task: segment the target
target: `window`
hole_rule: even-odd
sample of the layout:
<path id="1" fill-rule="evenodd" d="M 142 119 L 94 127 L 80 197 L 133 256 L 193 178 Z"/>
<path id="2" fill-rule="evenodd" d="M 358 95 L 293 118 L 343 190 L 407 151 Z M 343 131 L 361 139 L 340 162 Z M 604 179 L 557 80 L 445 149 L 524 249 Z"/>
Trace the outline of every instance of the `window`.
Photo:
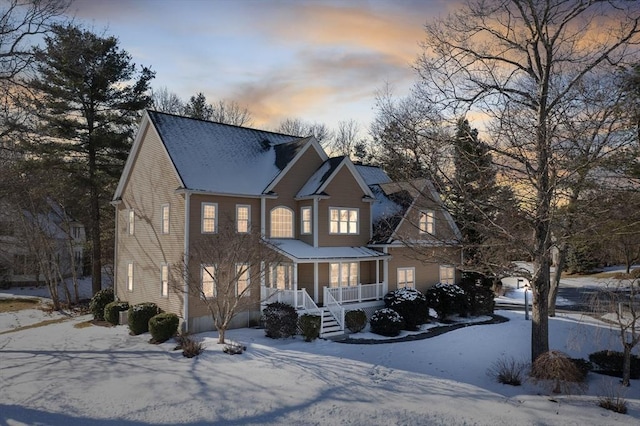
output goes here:
<path id="1" fill-rule="evenodd" d="M 214 276 L 215 278 L 215 267 L 211 265 L 203 265 L 201 268 L 201 277 L 202 293 L 204 297 L 214 297 L 215 293 L 215 287 L 214 282 L 215 284 Z"/>
<path id="2" fill-rule="evenodd" d="M 358 234 L 358 209 L 342 208 L 330 208 L 330 234 Z"/>
<path id="3" fill-rule="evenodd" d="M 237 264 L 236 266 L 237 286 L 237 295 L 249 296 L 250 292 L 249 285 L 250 284 L 249 277 L 249 264 L 242 263 L 244 264 Z"/>
<path id="4" fill-rule="evenodd" d="M 356 262 L 346 262 L 344 263 L 330 263 L 330 287 L 334 287 L 357 286 L 358 282 L 358 268 L 359 264 Z"/>
<path id="5" fill-rule="evenodd" d="M 312 234 L 312 212 L 311 207 L 301 207 L 301 234 Z"/>
<path id="6" fill-rule="evenodd" d="M 271 272 L 271 288 L 274 288 L 282 290 L 289 290 L 293 288 L 293 274 L 291 265 L 277 265 L 272 267 Z"/>
<path id="7" fill-rule="evenodd" d="M 286 207 L 277 207 L 271 210 L 271 238 L 293 238 L 293 211 Z"/>
<path id="8" fill-rule="evenodd" d="M 128 234 L 130 235 L 134 235 L 135 223 L 135 213 L 133 209 L 129 209 L 128 214 Z"/>
<path id="9" fill-rule="evenodd" d="M 168 297 L 168 292 L 169 274 L 168 265 L 162 263 L 161 268 L 161 296 L 164 297 Z"/>
<path id="10" fill-rule="evenodd" d="M 134 272 L 133 263 L 128 263 L 127 272 L 127 290 L 132 293 L 134 284 L 133 281 L 133 274 Z"/>
<path id="11" fill-rule="evenodd" d="M 454 284 L 455 280 L 455 269 L 453 266 L 447 265 L 441 265 L 439 269 L 440 281 L 440 283 L 449 284 Z"/>
<path id="12" fill-rule="evenodd" d="M 202 223 L 201 227 L 202 233 L 213 233 L 217 232 L 217 204 L 213 203 L 202 203 Z"/>
<path id="13" fill-rule="evenodd" d="M 166 204 L 161 206 L 161 230 L 162 234 L 169 234 L 170 226 L 170 204 Z"/>
<path id="14" fill-rule="evenodd" d="M 81 228 L 78 226 L 73 226 L 72 229 L 72 235 L 73 239 L 77 240 L 80 239 L 81 232 Z"/>
<path id="15" fill-rule="evenodd" d="M 431 209 L 426 211 L 420 211 L 419 222 L 419 230 L 420 234 L 434 234 L 434 213 Z"/>
<path id="16" fill-rule="evenodd" d="M 236 231 L 239 233 L 248 233 L 250 228 L 250 205 L 236 205 Z"/>
<path id="17" fill-rule="evenodd" d="M 415 268 L 411 267 L 404 268 L 397 268 L 397 288 L 415 288 Z"/>

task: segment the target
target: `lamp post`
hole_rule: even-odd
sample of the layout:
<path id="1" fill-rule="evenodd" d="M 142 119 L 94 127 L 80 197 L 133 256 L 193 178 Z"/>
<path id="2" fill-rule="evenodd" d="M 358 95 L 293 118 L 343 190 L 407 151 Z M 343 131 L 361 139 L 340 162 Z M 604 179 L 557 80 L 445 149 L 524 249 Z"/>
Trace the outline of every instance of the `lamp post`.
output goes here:
<path id="1" fill-rule="evenodd" d="M 529 320 L 529 300 L 528 295 L 529 289 L 530 287 L 528 283 L 524 286 L 525 292 L 524 290 L 525 309 L 525 320 Z"/>

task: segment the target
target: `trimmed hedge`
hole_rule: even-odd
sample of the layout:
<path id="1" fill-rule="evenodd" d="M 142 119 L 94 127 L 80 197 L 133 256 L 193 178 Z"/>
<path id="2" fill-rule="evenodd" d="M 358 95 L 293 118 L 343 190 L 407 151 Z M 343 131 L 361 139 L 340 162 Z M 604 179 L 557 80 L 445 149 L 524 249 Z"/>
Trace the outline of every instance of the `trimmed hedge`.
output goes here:
<path id="1" fill-rule="evenodd" d="M 374 312 L 370 320 L 370 326 L 371 332 L 385 336 L 392 337 L 397 336 L 404 327 L 404 321 L 400 314 L 390 308 L 383 308 Z"/>
<path id="2" fill-rule="evenodd" d="M 463 314 L 465 311 L 466 298 L 464 290 L 458 286 L 459 285 L 439 283 L 427 291 L 426 295 L 428 306 L 436 311 L 438 319 L 442 320 L 451 315 L 458 314 Z"/>
<path id="3" fill-rule="evenodd" d="M 589 359 L 594 366 L 593 372 L 622 378 L 623 372 L 623 367 L 624 353 L 616 351 L 603 350 L 589 354 Z M 640 359 L 638 356 L 631 354 L 630 379 L 640 379 Z"/>
<path id="4" fill-rule="evenodd" d="M 154 343 L 162 343 L 174 336 L 177 332 L 179 324 L 179 319 L 177 315 L 173 313 L 161 313 L 152 317 L 148 322 L 149 330 Z"/>
<path id="5" fill-rule="evenodd" d="M 161 311 L 155 303 L 149 302 L 145 302 L 130 307 L 128 311 L 128 324 L 131 334 L 138 335 L 149 331 L 149 320 L 153 317 L 161 312 Z"/>
<path id="6" fill-rule="evenodd" d="M 489 287 L 482 285 L 478 285 L 474 283 L 461 283 L 460 286 L 465 294 L 465 301 L 464 312 L 461 313 L 473 316 L 494 314 L 495 300 L 494 302 L 495 295 L 493 290 Z"/>
<path id="7" fill-rule="evenodd" d="M 285 338 L 293 336 L 297 333 L 298 318 L 298 314 L 295 308 L 289 304 L 278 302 L 274 302 L 267 305 L 263 311 L 263 320 L 266 336 L 272 338 Z"/>
<path id="8" fill-rule="evenodd" d="M 429 308 L 426 297 L 418 290 L 411 288 L 401 288 L 387 293 L 384 297 L 385 307 L 392 309 L 402 316 L 404 323 L 404 329 L 411 331 L 418 330 L 421 325 L 429 322 Z"/>
<path id="9" fill-rule="evenodd" d="M 356 309 L 345 312 L 345 324 L 348 329 L 353 333 L 357 333 L 361 331 L 366 327 L 367 321 L 367 317 L 365 312 L 361 309 Z"/>
<path id="10" fill-rule="evenodd" d="M 107 304 L 104 309 L 104 319 L 113 325 L 119 325 L 119 312 L 127 311 L 130 307 L 128 302 L 124 301 L 114 301 Z"/>
<path id="11" fill-rule="evenodd" d="M 110 288 L 103 289 L 97 292 L 92 298 L 89 305 L 89 309 L 95 320 L 101 321 L 105 319 L 104 316 L 104 310 L 107 304 L 114 301 L 115 297 L 113 287 L 108 287 Z"/>
<path id="12" fill-rule="evenodd" d="M 303 314 L 299 320 L 299 325 L 306 342 L 310 342 L 318 338 L 320 334 L 321 322 L 321 317 L 317 315 Z"/>

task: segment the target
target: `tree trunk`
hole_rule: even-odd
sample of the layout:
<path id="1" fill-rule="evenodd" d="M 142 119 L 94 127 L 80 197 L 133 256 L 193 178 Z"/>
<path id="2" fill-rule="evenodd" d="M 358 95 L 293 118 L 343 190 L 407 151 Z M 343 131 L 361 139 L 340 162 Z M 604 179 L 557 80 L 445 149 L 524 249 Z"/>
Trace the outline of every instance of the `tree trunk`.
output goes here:
<path id="1" fill-rule="evenodd" d="M 625 343 L 623 353 L 623 369 L 622 382 L 622 386 L 629 387 L 630 385 L 630 381 L 631 359 L 631 354 L 632 346 Z"/>
<path id="2" fill-rule="evenodd" d="M 218 330 L 219 335 L 218 344 L 224 344 L 226 343 L 225 340 L 226 327 L 219 327 Z"/>
<path id="3" fill-rule="evenodd" d="M 94 295 L 101 290 L 102 286 L 101 271 L 102 273 L 101 256 L 101 241 L 100 218 L 100 205 L 98 184 L 95 172 L 97 167 L 96 162 L 96 155 L 94 149 L 89 149 L 89 163 L 90 189 L 90 221 L 92 245 L 92 291 Z"/>
<path id="4" fill-rule="evenodd" d="M 549 260 L 543 258 L 540 263 L 534 261 L 534 276 L 531 284 L 532 290 L 532 322 L 531 345 L 531 362 L 533 363 L 538 356 L 549 351 L 548 332 L 548 308 L 549 286 Z"/>
<path id="5" fill-rule="evenodd" d="M 558 248 L 558 259 L 557 263 L 553 277 L 551 281 L 549 294 L 548 301 L 548 315 L 551 317 L 555 317 L 556 304 L 558 291 L 562 273 L 566 259 L 567 249 L 566 243 L 562 243 Z"/>

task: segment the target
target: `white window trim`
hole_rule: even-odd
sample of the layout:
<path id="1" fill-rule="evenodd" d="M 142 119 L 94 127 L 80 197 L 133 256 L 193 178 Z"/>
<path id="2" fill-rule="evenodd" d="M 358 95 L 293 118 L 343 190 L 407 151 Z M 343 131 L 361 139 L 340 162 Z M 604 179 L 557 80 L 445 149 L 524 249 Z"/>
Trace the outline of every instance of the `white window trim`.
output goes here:
<path id="1" fill-rule="evenodd" d="M 212 234 L 217 233 L 218 229 L 218 220 L 219 214 L 218 203 L 202 202 L 201 205 L 201 234 Z M 205 231 L 205 218 L 204 214 L 205 210 L 205 206 L 214 206 L 214 231 Z"/>
<path id="2" fill-rule="evenodd" d="M 162 205 L 161 206 L 161 233 L 164 234 L 169 234 L 170 232 L 170 204 L 164 204 Z M 165 216 L 164 218 L 165 208 L 167 213 L 167 217 L 165 219 Z"/>
<path id="3" fill-rule="evenodd" d="M 311 206 L 303 206 L 305 207 L 301 207 L 300 216 L 300 234 L 303 235 L 311 235 L 313 232 L 313 211 Z M 305 221 L 304 217 L 304 213 L 305 211 L 309 211 L 309 220 Z M 308 223 L 309 231 L 305 233 L 305 222 L 307 222 Z"/>
<path id="4" fill-rule="evenodd" d="M 328 224 L 329 235 L 359 235 L 360 223 L 360 219 L 359 208 L 345 207 L 329 207 Z M 340 220 L 340 210 L 355 211 L 356 213 L 356 232 L 352 233 L 348 231 L 350 221 L 347 221 L 347 232 L 345 233 L 340 232 L 340 223 L 342 223 Z M 331 215 L 332 210 L 338 210 L 338 232 L 331 232 L 331 222 L 332 224 Z"/>
<path id="5" fill-rule="evenodd" d="M 128 209 L 127 220 L 127 234 L 131 236 L 133 236 L 135 232 L 135 210 L 133 209 Z"/>
<path id="6" fill-rule="evenodd" d="M 396 271 L 396 286 L 398 289 L 403 288 L 411 288 L 415 289 L 416 284 L 416 280 L 415 267 L 398 267 Z M 406 273 L 408 271 L 412 271 L 413 281 L 413 285 L 411 286 L 407 286 Z M 400 277 L 399 276 L 401 272 L 404 272 L 405 281 L 404 279 L 403 283 L 404 285 L 401 287 Z"/>
<path id="7" fill-rule="evenodd" d="M 360 262 L 331 262 L 329 265 L 329 283 L 331 287 L 333 284 L 331 281 L 331 271 L 332 265 L 338 265 L 338 280 L 337 287 L 352 287 L 356 287 L 360 282 L 360 272 L 361 274 L 360 266 Z M 346 264 L 350 265 L 355 263 L 357 266 L 356 279 L 356 283 L 352 286 L 349 279 L 350 275 L 346 278 L 346 282 L 342 272 L 342 265 Z M 349 265 L 349 270 L 352 268 Z"/>
<path id="8" fill-rule="evenodd" d="M 445 265 L 439 265 L 439 281 L 440 283 L 449 284 L 455 284 L 455 267 L 452 265 L 443 264 Z M 443 274 L 444 270 L 451 270 L 452 272 L 452 277 L 450 278 L 446 277 L 446 282 L 443 278 Z M 448 281 L 451 280 L 451 282 Z"/>
<path id="9" fill-rule="evenodd" d="M 130 262 L 130 263 L 127 264 L 127 291 L 129 292 L 133 292 L 134 286 L 134 264 Z"/>
<path id="10" fill-rule="evenodd" d="M 250 287 L 251 283 L 250 278 L 250 265 L 246 263 L 236 263 L 236 275 L 242 267 L 247 269 L 245 270 L 246 276 L 246 292 L 240 297 L 246 297 L 250 296 Z M 236 296 L 239 296 L 241 292 L 239 288 L 240 275 L 238 275 L 235 288 L 236 292 Z"/>
<path id="11" fill-rule="evenodd" d="M 214 276 L 215 274 L 215 265 L 211 264 L 200 264 L 200 281 L 201 291 L 201 296 L 205 298 L 212 298 L 216 296 L 216 283 L 214 277 L 210 277 L 211 279 L 211 294 L 207 294 L 204 290 L 204 285 L 205 269 L 210 267 L 214 268 Z"/>
<path id="12" fill-rule="evenodd" d="M 295 214 L 294 210 L 287 206 L 282 205 L 278 205 L 270 210 L 269 219 L 270 234 L 270 238 L 295 238 Z M 285 209 L 291 212 L 291 226 L 290 228 L 291 236 L 287 237 L 279 236 L 274 236 L 273 231 L 274 231 L 273 220 L 273 212 L 277 209 Z"/>
<path id="13" fill-rule="evenodd" d="M 241 204 L 237 204 L 236 207 L 236 232 L 239 233 L 249 233 L 251 228 L 251 205 Z M 238 210 L 242 208 L 246 208 L 247 210 L 247 230 L 245 231 L 240 231 L 239 228 Z"/>
<path id="14" fill-rule="evenodd" d="M 435 232 L 435 212 L 432 210 L 421 210 L 419 213 L 419 219 L 418 223 L 419 233 L 423 235 L 429 234 L 434 236 Z M 425 229 L 423 229 L 422 224 L 422 218 L 424 214 L 425 220 Z M 431 219 L 431 222 L 428 220 Z M 431 230 L 428 229 L 431 227 Z"/>
<path id="15" fill-rule="evenodd" d="M 160 296 L 166 298 L 168 297 L 169 289 L 169 271 L 168 264 L 163 262 L 162 264 L 161 262 L 160 273 Z M 166 279 L 165 276 L 165 270 L 166 272 Z"/>

